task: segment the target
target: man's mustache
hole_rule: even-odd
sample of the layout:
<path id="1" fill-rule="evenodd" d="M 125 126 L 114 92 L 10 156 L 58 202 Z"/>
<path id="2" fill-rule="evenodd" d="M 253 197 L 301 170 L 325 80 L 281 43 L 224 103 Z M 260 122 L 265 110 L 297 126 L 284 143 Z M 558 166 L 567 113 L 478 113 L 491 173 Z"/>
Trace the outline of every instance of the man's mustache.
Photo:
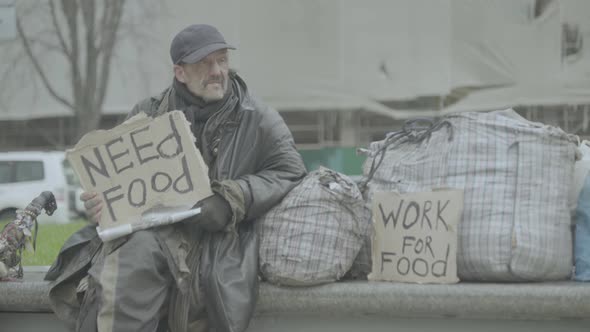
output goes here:
<path id="1" fill-rule="evenodd" d="M 215 76 L 217 77 L 212 77 L 208 79 L 203 82 L 203 86 L 207 86 L 209 84 L 218 83 L 222 85 L 223 87 L 225 80 L 226 79 L 222 76 Z"/>

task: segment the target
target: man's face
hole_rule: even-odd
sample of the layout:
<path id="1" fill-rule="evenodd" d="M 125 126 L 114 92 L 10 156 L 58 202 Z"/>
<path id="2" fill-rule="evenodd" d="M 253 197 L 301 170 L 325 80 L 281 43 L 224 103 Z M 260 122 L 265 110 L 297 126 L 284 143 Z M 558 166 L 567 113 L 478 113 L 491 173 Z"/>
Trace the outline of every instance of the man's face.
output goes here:
<path id="1" fill-rule="evenodd" d="M 222 99 L 228 87 L 228 80 L 229 62 L 227 49 L 223 49 L 212 53 L 198 62 L 191 64 L 174 65 L 174 70 L 176 79 L 185 84 L 190 91 L 207 102 L 216 101 Z"/>

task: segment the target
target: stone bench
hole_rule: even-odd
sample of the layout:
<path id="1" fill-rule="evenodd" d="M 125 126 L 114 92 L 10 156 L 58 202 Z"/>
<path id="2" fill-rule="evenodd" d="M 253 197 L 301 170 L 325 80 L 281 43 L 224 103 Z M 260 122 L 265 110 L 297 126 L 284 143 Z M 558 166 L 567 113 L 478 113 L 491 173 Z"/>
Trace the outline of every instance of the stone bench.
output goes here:
<path id="1" fill-rule="evenodd" d="M 538 330 L 538 321 L 545 321 L 541 326 L 556 328 L 567 327 L 567 331 L 590 331 L 590 283 L 573 282 L 569 281 L 540 283 L 461 283 L 449 285 L 428 285 L 379 282 L 352 281 L 334 283 L 320 286 L 299 288 L 278 287 L 266 283 L 262 283 L 254 323 L 259 331 L 272 331 L 275 325 L 286 327 L 285 331 L 302 331 L 306 329 L 288 329 L 292 324 L 316 324 L 311 326 L 328 328 L 335 325 L 337 320 L 344 322 L 345 327 L 339 327 L 340 331 L 347 331 L 346 325 L 350 328 L 353 323 L 364 319 L 374 327 L 383 326 L 385 330 L 393 324 L 412 324 L 417 323 L 450 326 L 455 330 L 462 330 L 461 322 L 467 322 L 465 330 L 481 327 L 481 324 L 491 323 L 509 330 L 515 322 L 519 330 L 527 330 L 525 322 L 536 323 L 530 326 Z M 36 272 L 26 271 L 27 280 L 23 282 L 5 282 L 0 284 L 0 321 L 24 313 L 51 313 L 47 296 L 48 284 L 42 280 L 43 267 Z M 370 331 L 382 331 L 377 328 Z"/>

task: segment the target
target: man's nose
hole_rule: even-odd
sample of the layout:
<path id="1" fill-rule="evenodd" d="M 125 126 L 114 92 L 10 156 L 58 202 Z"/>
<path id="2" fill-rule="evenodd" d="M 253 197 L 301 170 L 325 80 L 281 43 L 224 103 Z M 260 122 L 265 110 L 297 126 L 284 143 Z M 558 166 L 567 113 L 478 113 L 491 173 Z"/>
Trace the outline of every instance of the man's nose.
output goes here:
<path id="1" fill-rule="evenodd" d="M 213 75 L 221 75 L 221 67 L 217 62 L 213 62 L 213 63 L 210 68 L 210 74 Z"/>

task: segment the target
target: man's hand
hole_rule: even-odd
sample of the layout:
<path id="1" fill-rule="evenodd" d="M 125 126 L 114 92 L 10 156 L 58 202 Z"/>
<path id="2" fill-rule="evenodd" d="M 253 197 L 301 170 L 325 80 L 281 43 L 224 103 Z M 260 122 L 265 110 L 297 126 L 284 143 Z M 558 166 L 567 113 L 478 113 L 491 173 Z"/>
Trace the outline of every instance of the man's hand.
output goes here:
<path id="1" fill-rule="evenodd" d="M 100 219 L 102 214 L 103 202 L 100 196 L 95 192 L 84 192 L 80 196 L 80 198 L 83 202 L 86 210 L 86 214 L 90 222 L 97 224 L 99 224 Z"/>
<path id="2" fill-rule="evenodd" d="M 215 194 L 198 202 L 193 208 L 201 207 L 201 212 L 190 221 L 196 223 L 196 226 L 211 232 L 222 230 L 230 221 L 233 214 L 229 204 L 220 194 Z"/>

